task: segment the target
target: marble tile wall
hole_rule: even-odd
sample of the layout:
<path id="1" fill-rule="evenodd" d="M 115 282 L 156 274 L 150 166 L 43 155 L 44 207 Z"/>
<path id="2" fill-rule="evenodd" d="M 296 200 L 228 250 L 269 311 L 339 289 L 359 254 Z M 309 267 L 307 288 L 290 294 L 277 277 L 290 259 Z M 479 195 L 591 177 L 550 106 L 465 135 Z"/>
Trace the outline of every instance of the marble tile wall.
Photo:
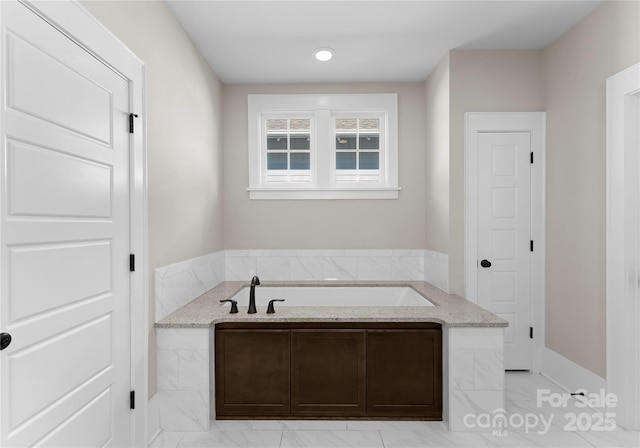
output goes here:
<path id="1" fill-rule="evenodd" d="M 214 253 L 155 269 L 154 274 L 155 318 L 157 322 L 219 284 L 225 281 L 225 254 L 223 250 Z"/>
<path id="2" fill-rule="evenodd" d="M 448 292 L 448 254 L 441 253 L 429 250 L 424 250 L 424 280 L 433 285 L 446 292 Z"/>
<path id="3" fill-rule="evenodd" d="M 448 288 L 448 255 L 432 251 L 417 249 L 418 250 L 233 250 L 221 251 L 163 267 L 154 270 L 155 317 L 157 322 L 224 281 L 247 281 L 254 275 L 259 275 L 262 280 L 281 281 L 322 280 L 328 279 L 369 281 L 374 280 L 424 280 L 447 292 Z"/>
<path id="4" fill-rule="evenodd" d="M 212 398 L 210 394 L 210 329 L 166 328 L 157 328 L 156 332 L 157 364 L 157 386 L 158 392 L 160 429 L 165 430 L 200 431 L 209 429 L 210 415 L 210 402 Z"/>
<path id="5" fill-rule="evenodd" d="M 504 412 L 505 405 L 504 394 L 503 328 L 448 328 L 444 327 L 444 343 L 445 382 L 445 408 L 448 412 L 448 423 L 450 431 L 469 431 L 480 430 L 477 426 L 469 425 L 468 422 L 474 422 L 476 417 L 482 414 L 493 416 L 495 412 Z M 471 417 L 464 418 L 471 413 Z"/>
<path id="6" fill-rule="evenodd" d="M 246 250 L 226 250 L 225 279 L 230 281 L 247 280 L 256 275 L 265 280 L 297 281 L 308 280 L 419 280 L 425 280 L 425 251 L 421 249 L 415 250 Z M 443 277 L 439 269 L 438 273 L 433 273 L 432 277 Z"/>

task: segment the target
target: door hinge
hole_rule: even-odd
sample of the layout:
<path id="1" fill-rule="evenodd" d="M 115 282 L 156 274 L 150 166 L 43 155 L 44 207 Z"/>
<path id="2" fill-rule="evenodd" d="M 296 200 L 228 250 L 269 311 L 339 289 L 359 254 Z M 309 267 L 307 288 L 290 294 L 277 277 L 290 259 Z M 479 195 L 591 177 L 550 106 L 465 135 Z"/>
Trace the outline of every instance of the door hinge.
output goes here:
<path id="1" fill-rule="evenodd" d="M 530 163 L 533 164 L 534 162 L 534 153 L 532 152 L 530 152 Z"/>
<path id="2" fill-rule="evenodd" d="M 135 270 L 135 254 L 130 254 L 130 260 L 129 258 L 130 267 L 129 265 L 130 271 L 130 272 L 134 272 Z"/>
<path id="3" fill-rule="evenodd" d="M 533 327 L 530 327 L 529 335 L 530 339 L 533 339 Z"/>
<path id="4" fill-rule="evenodd" d="M 130 391 L 130 409 L 134 410 L 135 408 L 135 391 Z"/>
<path id="5" fill-rule="evenodd" d="M 134 118 L 137 118 L 138 116 L 137 114 L 131 113 L 129 115 L 129 133 L 134 133 Z"/>
<path id="6" fill-rule="evenodd" d="M 530 240 L 530 251 L 533 252 L 534 250 L 534 241 L 532 240 Z"/>

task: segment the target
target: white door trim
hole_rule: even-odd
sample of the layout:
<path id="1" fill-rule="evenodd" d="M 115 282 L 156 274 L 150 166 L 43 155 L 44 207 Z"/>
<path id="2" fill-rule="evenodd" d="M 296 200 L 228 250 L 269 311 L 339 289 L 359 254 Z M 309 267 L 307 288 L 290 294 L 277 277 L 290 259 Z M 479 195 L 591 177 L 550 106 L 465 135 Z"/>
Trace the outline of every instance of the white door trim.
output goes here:
<path id="1" fill-rule="evenodd" d="M 640 117 L 640 62 L 631 67 L 607 79 L 606 146 L 607 175 L 606 188 L 606 267 L 606 317 L 607 389 L 618 396 L 616 415 L 618 424 L 627 429 L 640 430 L 640 334 L 640 246 L 638 227 L 640 220 L 640 183 L 638 179 L 640 168 L 638 121 Z M 631 135 L 626 127 L 627 123 L 635 123 L 635 135 Z"/>
<path id="2" fill-rule="evenodd" d="M 531 174 L 531 230 L 534 243 L 534 250 L 531 262 L 531 321 L 534 328 L 532 370 L 536 374 L 541 371 L 545 329 L 544 313 L 545 299 L 545 272 L 544 268 L 545 252 L 544 206 L 545 202 L 545 126 L 546 114 L 542 112 L 470 112 L 465 114 L 465 292 L 466 299 L 474 303 L 478 303 L 477 292 L 477 199 L 476 189 L 477 181 L 477 143 L 476 134 L 486 132 L 528 132 L 532 135 L 531 148 L 534 154 L 534 161 Z"/>
<path id="3" fill-rule="evenodd" d="M 131 413 L 131 446 L 147 446 L 148 358 L 148 301 L 147 246 L 147 198 L 146 148 L 145 65 L 105 27 L 77 2 L 72 0 L 55 2 L 19 0 L 113 70 L 129 81 L 130 89 L 130 110 L 138 115 L 136 122 L 136 132 L 131 135 L 130 170 L 131 212 L 130 239 L 131 253 L 135 254 L 136 269 L 131 274 L 131 389 L 136 391 L 136 408 Z"/>

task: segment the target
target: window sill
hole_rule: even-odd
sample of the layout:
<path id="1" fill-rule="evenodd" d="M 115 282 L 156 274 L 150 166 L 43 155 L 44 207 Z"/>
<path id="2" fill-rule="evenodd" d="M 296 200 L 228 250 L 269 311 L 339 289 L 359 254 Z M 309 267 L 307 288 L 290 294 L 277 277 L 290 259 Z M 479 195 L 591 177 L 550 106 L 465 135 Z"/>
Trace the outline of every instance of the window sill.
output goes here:
<path id="1" fill-rule="evenodd" d="M 302 200 L 317 199 L 321 200 L 344 199 L 398 199 L 401 188 L 397 187 L 358 188 L 281 188 L 260 187 L 256 188 L 247 188 L 251 200 L 267 200 L 271 199 L 284 200 Z"/>

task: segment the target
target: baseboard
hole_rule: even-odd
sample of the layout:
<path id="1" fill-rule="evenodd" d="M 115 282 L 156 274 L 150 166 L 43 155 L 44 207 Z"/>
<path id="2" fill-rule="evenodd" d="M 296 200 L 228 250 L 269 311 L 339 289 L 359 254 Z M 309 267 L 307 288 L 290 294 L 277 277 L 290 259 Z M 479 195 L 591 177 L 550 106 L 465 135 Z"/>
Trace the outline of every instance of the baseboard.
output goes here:
<path id="1" fill-rule="evenodd" d="M 545 346 L 543 351 L 542 374 L 569 392 L 574 392 L 580 389 L 584 390 L 588 393 L 597 393 L 602 389 L 606 389 L 606 380 L 574 362 Z"/>
<path id="2" fill-rule="evenodd" d="M 151 446 L 155 439 L 159 436 L 161 432 L 159 414 L 159 403 L 158 394 L 156 393 L 148 402 L 148 430 L 149 438 L 147 446 Z"/>

